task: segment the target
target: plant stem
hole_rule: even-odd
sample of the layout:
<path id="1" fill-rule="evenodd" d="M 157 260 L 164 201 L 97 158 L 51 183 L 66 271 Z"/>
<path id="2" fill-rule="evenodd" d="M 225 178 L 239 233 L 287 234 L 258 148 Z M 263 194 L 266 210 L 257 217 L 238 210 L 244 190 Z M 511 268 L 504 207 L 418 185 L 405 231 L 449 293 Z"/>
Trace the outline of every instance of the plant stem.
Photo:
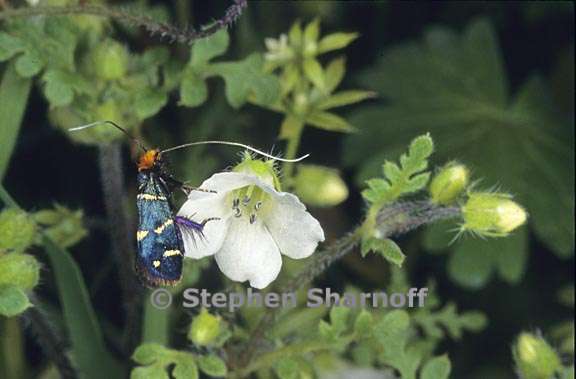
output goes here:
<path id="1" fill-rule="evenodd" d="M 74 379 L 80 377 L 66 354 L 64 340 L 57 334 L 56 330 L 49 320 L 47 316 L 43 311 L 39 303 L 35 300 L 33 296 L 29 296 L 34 306 L 27 310 L 22 314 L 22 318 L 37 338 L 38 343 L 41 347 L 44 353 L 54 364 L 59 373 L 61 378 L 66 379 Z"/>
<path id="2" fill-rule="evenodd" d="M 99 146 L 99 164 L 102 180 L 102 187 L 111 240 L 113 256 L 119 272 L 120 285 L 124 301 L 125 323 L 124 346 L 127 352 L 132 351 L 139 341 L 139 333 L 141 302 L 141 289 L 136 279 L 132 266 L 134 261 L 133 234 L 130 220 L 124 209 L 125 191 L 124 175 L 122 167 L 121 146 L 118 142 Z"/>
<path id="3" fill-rule="evenodd" d="M 14 317 L 2 317 L 0 320 L 0 376 L 7 378 L 21 378 L 26 376 L 27 372 L 27 366 L 24 358 L 25 356 L 23 342 L 23 333 L 18 318 Z"/>
<path id="4" fill-rule="evenodd" d="M 304 127 L 304 123 L 300 121 L 295 121 L 292 134 L 288 140 L 287 145 L 286 155 L 285 159 L 292 159 L 296 158 L 298 151 L 302 134 Z M 285 162 L 283 168 L 283 175 L 284 181 L 288 188 L 292 187 L 294 171 L 294 163 L 289 162 Z"/>
<path id="5" fill-rule="evenodd" d="M 169 343 L 169 328 L 171 308 L 163 309 L 159 309 L 153 306 L 147 295 L 146 297 L 144 307 L 143 330 L 141 343 L 145 343 L 152 342 L 161 344 L 167 346 Z M 150 291 L 146 293 L 149 295 Z"/>
<path id="6" fill-rule="evenodd" d="M 241 15 L 243 10 L 247 5 L 247 0 L 234 0 L 233 4 L 228 7 L 223 16 L 215 21 L 207 27 L 203 27 L 198 30 L 190 28 L 181 29 L 170 24 L 158 22 L 149 17 L 134 14 L 120 9 L 95 5 L 46 6 L 28 7 L 23 7 L 16 9 L 7 9 L 0 12 L 0 20 L 9 19 L 19 17 L 28 17 L 40 15 L 50 16 L 80 14 L 87 14 L 106 17 L 130 24 L 145 28 L 152 35 L 157 34 L 176 42 L 191 44 L 200 39 L 208 37 L 216 32 L 233 24 Z"/>

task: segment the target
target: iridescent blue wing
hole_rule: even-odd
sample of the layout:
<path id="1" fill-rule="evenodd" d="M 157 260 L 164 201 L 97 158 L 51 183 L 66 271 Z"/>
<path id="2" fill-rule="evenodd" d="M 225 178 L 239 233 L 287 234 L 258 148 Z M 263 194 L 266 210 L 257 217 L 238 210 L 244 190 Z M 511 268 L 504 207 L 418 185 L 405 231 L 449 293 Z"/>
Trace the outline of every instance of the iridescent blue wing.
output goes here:
<path id="1" fill-rule="evenodd" d="M 137 234 L 138 248 L 138 254 L 136 258 L 136 270 L 143 284 L 149 287 L 156 287 L 162 285 L 175 285 L 181 280 L 183 257 L 183 242 L 179 231 L 176 226 L 172 207 L 169 200 L 169 193 L 162 181 L 155 173 L 149 171 L 138 173 L 138 187 L 137 204 L 139 215 L 139 222 Z"/>

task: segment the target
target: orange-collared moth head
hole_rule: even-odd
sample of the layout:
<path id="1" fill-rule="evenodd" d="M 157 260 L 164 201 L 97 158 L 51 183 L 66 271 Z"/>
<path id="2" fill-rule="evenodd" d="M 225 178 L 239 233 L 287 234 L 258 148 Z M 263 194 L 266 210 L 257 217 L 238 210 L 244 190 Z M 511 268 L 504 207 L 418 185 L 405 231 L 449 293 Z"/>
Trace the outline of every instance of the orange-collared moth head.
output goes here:
<path id="1" fill-rule="evenodd" d="M 157 163 L 160 159 L 161 155 L 160 151 L 156 149 L 150 149 L 140 156 L 138 163 L 138 171 L 142 171 L 152 169 Z"/>

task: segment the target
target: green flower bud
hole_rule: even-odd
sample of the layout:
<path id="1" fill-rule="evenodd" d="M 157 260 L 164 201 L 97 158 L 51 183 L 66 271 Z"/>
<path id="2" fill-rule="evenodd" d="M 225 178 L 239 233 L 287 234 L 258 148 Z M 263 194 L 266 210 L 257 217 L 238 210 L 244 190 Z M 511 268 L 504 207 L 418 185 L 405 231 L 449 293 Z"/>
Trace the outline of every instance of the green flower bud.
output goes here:
<path id="1" fill-rule="evenodd" d="M 126 74 L 128 67 L 129 55 L 127 49 L 121 44 L 111 39 L 102 42 L 93 49 L 91 57 L 91 64 L 95 71 L 96 76 L 104 80 L 116 80 L 121 78 Z"/>
<path id="2" fill-rule="evenodd" d="M 191 324 L 188 334 L 188 339 L 197 345 L 202 346 L 208 345 L 215 341 L 221 332 L 221 318 L 210 314 L 204 307 L 198 316 L 195 317 Z"/>
<path id="3" fill-rule="evenodd" d="M 96 127 L 83 130 L 80 132 L 71 133 L 66 131 L 70 128 L 86 124 L 95 120 L 110 120 L 120 125 L 129 130 L 134 127 L 136 121 L 128 115 L 124 113 L 127 108 L 120 103 L 115 99 L 109 99 L 100 104 L 92 104 L 80 105 L 76 108 L 68 107 L 59 107 L 51 109 L 49 115 L 50 123 L 64 130 L 66 136 L 74 141 L 87 144 L 106 144 L 118 140 L 125 140 L 126 136 L 117 129 L 109 127 Z"/>
<path id="4" fill-rule="evenodd" d="M 314 206 L 323 207 L 327 207 L 337 205 L 347 199 L 349 193 L 346 185 L 336 170 L 321 166 L 313 165 L 299 165 L 297 174 L 294 181 L 295 191 L 303 202 Z"/>
<path id="5" fill-rule="evenodd" d="M 0 252 L 4 251 L 17 253 L 22 252 L 26 249 L 33 243 L 36 232 L 36 226 L 33 220 L 25 212 L 12 208 L 10 209 L 6 209 L 0 212 Z"/>
<path id="6" fill-rule="evenodd" d="M 44 210 L 35 213 L 33 216 L 38 224 L 45 228 L 45 233 L 55 242 L 60 246 L 65 247 L 70 247 L 78 242 L 88 234 L 82 223 L 83 213 L 81 210 L 73 211 L 59 205 L 55 205 L 54 209 Z"/>
<path id="7" fill-rule="evenodd" d="M 557 354 L 552 348 L 544 339 L 533 334 L 524 332 L 519 336 L 513 349 L 513 353 L 517 368 L 522 378 L 527 379 L 547 379 L 552 378 L 555 373 L 561 368 L 560 360 Z"/>
<path id="8" fill-rule="evenodd" d="M 432 202 L 436 204 L 448 204 L 454 202 L 467 186 L 469 181 L 469 170 L 463 165 L 455 163 L 449 163 L 432 179 L 429 189 Z"/>
<path id="9" fill-rule="evenodd" d="M 504 236 L 525 223 L 527 218 L 527 214 L 525 210 L 515 202 L 511 200 L 509 195 L 494 193 L 471 193 L 466 203 L 462 208 L 464 222 L 463 229 L 472 231 L 487 236 Z"/>
<path id="10" fill-rule="evenodd" d="M 27 254 L 18 254 L 11 253 L 0 256 L 0 287 L 7 285 L 16 286 L 24 290 L 29 290 L 36 286 L 39 280 L 39 274 L 40 266 L 36 259 L 32 256 Z"/>
<path id="11" fill-rule="evenodd" d="M 234 169 L 235 173 L 236 172 L 246 173 L 258 176 L 262 181 L 272 186 L 277 190 L 281 189 L 280 188 L 280 182 L 277 175 L 273 160 L 269 160 L 265 161 L 258 159 L 254 159 L 249 153 L 245 153 L 243 159 Z"/>

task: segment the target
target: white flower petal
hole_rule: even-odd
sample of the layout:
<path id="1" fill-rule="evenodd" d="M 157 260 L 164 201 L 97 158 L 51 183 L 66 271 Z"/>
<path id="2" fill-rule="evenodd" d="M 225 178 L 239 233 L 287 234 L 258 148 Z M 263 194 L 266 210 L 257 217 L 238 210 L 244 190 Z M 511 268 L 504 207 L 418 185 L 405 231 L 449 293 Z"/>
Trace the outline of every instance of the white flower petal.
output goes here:
<path id="1" fill-rule="evenodd" d="M 182 232 L 185 252 L 185 256 L 197 259 L 215 254 L 221 247 L 227 232 L 228 226 L 228 219 L 231 215 L 231 209 L 225 204 L 225 194 L 216 193 L 209 193 L 197 191 L 192 191 L 196 194 L 190 194 L 189 199 L 182 206 L 176 215 L 186 217 L 198 223 L 210 218 L 220 218 L 217 220 L 210 220 L 204 225 L 203 232 L 203 238 L 197 233 Z"/>
<path id="2" fill-rule="evenodd" d="M 228 230 L 227 236 L 220 250 L 216 253 L 215 258 L 220 269 L 231 280 L 242 282 L 248 280 L 253 288 L 262 289 L 269 285 L 279 274 L 282 263 L 280 252 L 273 239 L 261 222 L 250 224 L 246 217 L 236 219 L 232 217 Z"/>
<path id="3" fill-rule="evenodd" d="M 213 175 L 202 183 L 200 187 L 202 189 L 215 191 L 219 194 L 223 194 L 230 191 L 250 185 L 264 183 L 254 175 L 244 173 L 232 172 L 221 172 Z M 189 196 L 189 198 L 192 196 L 196 197 L 198 195 L 193 193 L 199 191 L 192 191 Z"/>
<path id="4" fill-rule="evenodd" d="M 306 208 L 295 195 L 283 192 L 273 192 L 268 191 L 272 196 L 270 208 L 265 210 L 264 221 L 282 254 L 294 259 L 301 259 L 310 256 L 316 249 L 318 243 L 324 241 L 325 238 L 323 230 L 320 224 L 311 214 L 306 211 Z"/>

